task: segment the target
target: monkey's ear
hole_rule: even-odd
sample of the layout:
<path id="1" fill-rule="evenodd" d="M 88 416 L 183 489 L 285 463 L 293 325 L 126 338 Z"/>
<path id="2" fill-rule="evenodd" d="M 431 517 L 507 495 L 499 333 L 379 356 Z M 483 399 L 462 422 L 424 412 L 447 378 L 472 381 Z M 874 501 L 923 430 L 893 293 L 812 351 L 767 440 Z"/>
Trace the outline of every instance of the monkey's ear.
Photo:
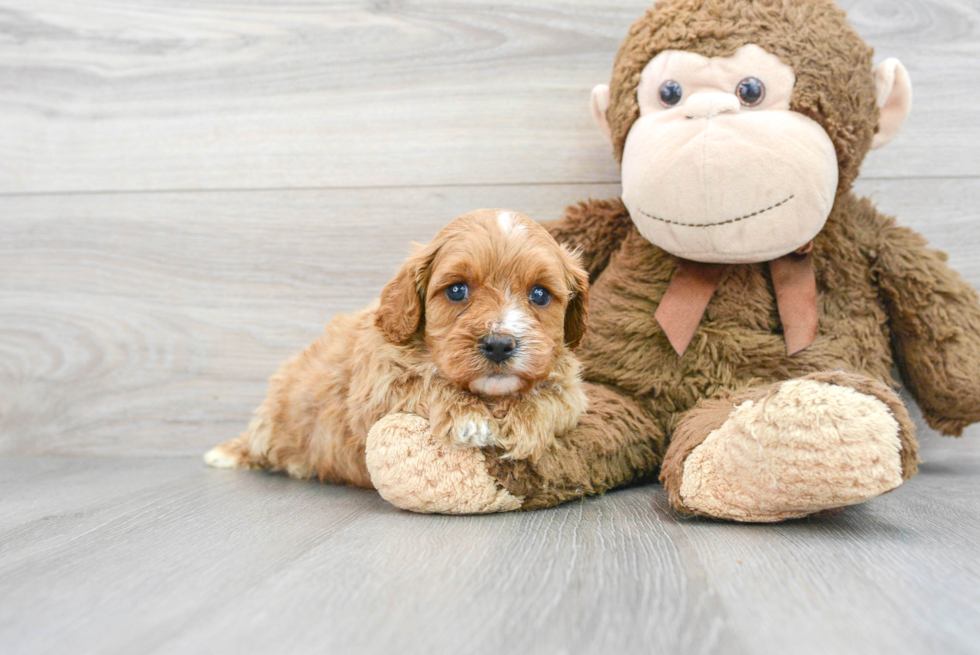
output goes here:
<path id="1" fill-rule="evenodd" d="M 591 111 L 594 119 L 597 125 L 608 141 L 612 144 L 612 134 L 606 113 L 610 104 L 610 89 L 608 85 L 600 84 L 593 88 L 591 96 Z"/>
<path id="2" fill-rule="evenodd" d="M 870 148 L 876 149 L 885 145 L 897 135 L 903 126 L 911 110 L 912 98 L 912 89 L 908 72 L 898 59 L 890 58 L 878 65 L 874 72 L 874 77 L 880 114 L 877 131 Z"/>
<path id="3" fill-rule="evenodd" d="M 425 296 L 431 266 L 436 250 L 430 247 L 422 248 L 405 262 L 394 277 L 383 289 L 376 315 L 375 323 L 390 343 L 403 344 L 419 329 L 422 319 L 423 300 Z"/>
<path id="4" fill-rule="evenodd" d="M 564 324 L 565 338 L 566 345 L 571 349 L 578 348 L 586 332 L 589 289 L 589 274 L 580 266 L 580 256 L 575 252 L 562 245 L 562 250 L 566 255 L 566 281 L 569 285 L 572 295 L 567 305 Z"/>

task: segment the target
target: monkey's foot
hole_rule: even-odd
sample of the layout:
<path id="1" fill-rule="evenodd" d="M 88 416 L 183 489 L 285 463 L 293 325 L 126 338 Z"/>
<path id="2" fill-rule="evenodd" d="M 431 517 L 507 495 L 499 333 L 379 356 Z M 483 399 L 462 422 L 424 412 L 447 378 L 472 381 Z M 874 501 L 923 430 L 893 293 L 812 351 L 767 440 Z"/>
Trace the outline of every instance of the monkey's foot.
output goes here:
<path id="1" fill-rule="evenodd" d="M 422 513 L 477 514 L 519 510 L 524 499 L 513 495 L 497 483 L 496 479 L 489 474 L 484 453 L 477 448 L 461 448 L 439 442 L 432 436 L 428 421 L 414 414 L 401 413 L 385 416 L 371 428 L 366 444 L 366 463 L 373 484 L 385 500 L 402 509 Z"/>
<path id="2" fill-rule="evenodd" d="M 916 472 L 917 450 L 912 424 L 905 407 L 891 389 L 869 378 L 845 373 L 819 373 L 730 398 L 702 402 L 681 421 L 662 467 L 661 480 L 669 491 L 672 505 L 683 512 L 743 522 L 777 522 L 860 503 L 897 488 Z"/>

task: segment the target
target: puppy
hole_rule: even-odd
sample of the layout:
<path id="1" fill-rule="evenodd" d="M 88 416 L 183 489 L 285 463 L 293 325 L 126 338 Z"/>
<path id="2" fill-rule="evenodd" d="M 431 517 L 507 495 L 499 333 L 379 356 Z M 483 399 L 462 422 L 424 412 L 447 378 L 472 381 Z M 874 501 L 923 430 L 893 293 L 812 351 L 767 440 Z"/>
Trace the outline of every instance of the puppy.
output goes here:
<path id="1" fill-rule="evenodd" d="M 429 419 L 433 435 L 461 447 L 498 447 L 510 458 L 536 460 L 557 438 L 575 426 L 587 403 L 580 383 L 580 365 L 570 352 L 585 335 L 588 277 L 575 255 L 557 244 L 544 228 L 525 216 L 510 211 L 479 210 L 455 219 L 407 260 L 373 305 L 357 314 L 333 318 L 322 337 L 288 362 L 271 379 L 268 394 L 244 434 L 207 452 L 205 462 L 218 468 L 263 468 L 286 471 L 290 476 L 372 487 L 365 463 L 365 441 L 372 425 L 390 412 L 412 412 Z"/>

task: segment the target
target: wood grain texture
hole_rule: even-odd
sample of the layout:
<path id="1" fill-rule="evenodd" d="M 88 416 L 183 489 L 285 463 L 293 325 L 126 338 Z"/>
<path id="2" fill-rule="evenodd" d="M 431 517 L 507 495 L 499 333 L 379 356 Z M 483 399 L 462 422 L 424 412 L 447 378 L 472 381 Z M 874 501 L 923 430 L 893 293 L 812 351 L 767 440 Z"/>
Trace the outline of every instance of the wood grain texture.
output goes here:
<path id="1" fill-rule="evenodd" d="M 205 469 L 200 452 L 242 429 L 279 362 L 317 336 L 328 317 L 370 302 L 401 261 L 411 240 L 425 241 L 449 219 L 480 206 L 508 207 L 548 221 L 570 202 L 619 194 L 618 170 L 588 114 L 588 90 L 609 78 L 614 53 L 627 27 L 651 0 L 440 1 L 106 0 L 0 0 L 0 654 L 72 653 L 658 653 L 971 654 L 980 651 L 980 427 L 949 441 L 921 426 L 923 471 L 905 488 L 844 513 L 774 526 L 747 526 L 680 518 L 669 510 L 664 489 L 654 484 L 531 514 L 478 517 L 417 516 L 398 512 L 372 492 L 292 481 L 281 476 Z M 840 0 L 880 59 L 897 55 L 909 68 L 916 91 L 915 108 L 903 135 L 867 160 L 858 189 L 949 253 L 951 265 L 979 287 L 980 111 L 980 6 L 972 0 Z"/>
<path id="2" fill-rule="evenodd" d="M 192 455 L 238 433 L 265 394 L 265 381 L 283 360 L 318 336 L 330 316 L 362 307 L 375 298 L 405 256 L 409 240 L 427 241 L 443 223 L 472 208 L 498 204 L 544 220 L 556 217 L 566 203 L 618 194 L 616 185 L 582 186 L 561 185 L 282 192 L 69 195 L 0 198 L 0 454 Z M 866 181 L 859 188 L 951 254 L 951 265 L 980 287 L 980 260 L 974 251 L 980 232 L 973 208 L 980 206 L 980 180 L 950 181 Z"/>
<path id="3" fill-rule="evenodd" d="M 0 15 L 0 193 L 168 189 L 321 188 L 409 185 L 617 182 L 619 173 L 587 110 L 590 88 L 609 79 L 614 54 L 629 24 L 651 3 L 647 0 L 509 2 L 326 2 L 119 0 L 1 0 Z M 847 0 L 852 22 L 883 58 L 896 55 L 906 63 L 916 89 L 916 106 L 903 136 L 868 159 L 864 173 L 872 177 L 980 176 L 980 161 L 966 144 L 980 141 L 980 110 L 970 90 L 980 88 L 980 6 L 971 0 Z"/>
<path id="4" fill-rule="evenodd" d="M 980 441 L 956 442 L 926 442 L 930 456 L 919 477 L 899 491 L 836 515 L 773 526 L 751 526 L 679 518 L 669 510 L 664 490 L 654 484 L 539 512 L 478 517 L 424 516 L 398 512 L 370 491 L 300 482 L 263 473 L 208 470 L 197 459 L 85 458 L 7 458 L 0 463 L 0 648 L 12 655 L 56 652 L 69 643 L 74 653 L 502 653 L 793 653 L 808 654 L 975 653 L 980 640 L 976 609 L 980 601 L 980 490 Z"/>

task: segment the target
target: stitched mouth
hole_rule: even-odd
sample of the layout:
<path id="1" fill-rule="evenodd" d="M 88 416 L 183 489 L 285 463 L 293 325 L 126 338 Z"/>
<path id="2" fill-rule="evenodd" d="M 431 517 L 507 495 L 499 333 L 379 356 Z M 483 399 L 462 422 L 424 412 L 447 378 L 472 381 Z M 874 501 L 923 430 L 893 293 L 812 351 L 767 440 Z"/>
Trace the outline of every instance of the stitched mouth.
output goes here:
<path id="1" fill-rule="evenodd" d="M 741 216 L 731 219 L 710 223 L 702 224 L 688 223 L 666 219 L 648 213 L 640 209 L 640 213 L 651 219 L 668 224 L 689 227 L 693 227 L 704 228 L 725 225 L 734 223 L 755 217 L 775 209 L 786 204 L 795 198 L 795 194 L 785 199 L 766 208 Z"/>

